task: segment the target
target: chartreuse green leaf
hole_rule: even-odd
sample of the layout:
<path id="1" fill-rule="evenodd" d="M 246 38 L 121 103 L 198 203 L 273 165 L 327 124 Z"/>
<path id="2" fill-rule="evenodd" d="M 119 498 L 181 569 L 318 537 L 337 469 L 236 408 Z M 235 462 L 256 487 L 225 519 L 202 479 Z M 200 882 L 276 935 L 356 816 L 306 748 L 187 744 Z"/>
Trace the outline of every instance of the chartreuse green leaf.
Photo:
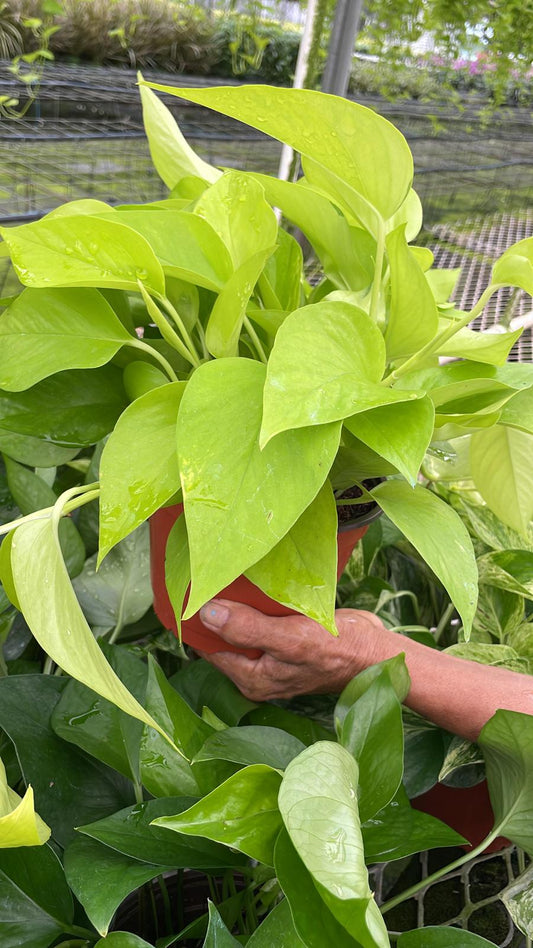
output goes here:
<path id="1" fill-rule="evenodd" d="M 533 552 L 529 550 L 511 550 L 507 549 L 494 551 L 484 555 L 478 559 L 480 583 L 510 592 L 533 600 Z M 521 611 L 523 616 L 523 605 Z"/>
<path id="2" fill-rule="evenodd" d="M 136 359 L 126 365 L 123 375 L 124 388 L 129 399 L 133 401 L 143 395 L 155 388 L 159 387 L 168 383 L 168 377 L 162 371 L 152 364 L 142 360 Z"/>
<path id="3" fill-rule="evenodd" d="M 361 290 L 368 286 L 373 278 L 374 268 L 375 242 L 368 232 L 359 227 L 350 226 L 347 220 L 324 195 L 300 182 L 287 182 L 266 175 L 254 174 L 255 178 L 263 185 L 267 199 L 271 204 L 280 208 L 285 216 L 301 229 L 314 248 L 327 276 L 339 289 Z"/>
<path id="4" fill-rule="evenodd" d="M 275 868 L 277 877 L 289 904 L 295 929 L 303 944 L 309 948 L 323 948 L 326 944 L 337 948 L 361 948 L 360 942 L 356 942 L 330 910 L 317 891 L 313 878 L 298 854 L 287 831 L 283 828 L 278 837 L 274 852 Z"/>
<path id="5" fill-rule="evenodd" d="M 491 836 L 505 835 L 531 855 L 533 851 L 533 715 L 499 709 L 483 728 L 478 739 L 485 761 L 488 785 L 495 822 Z"/>
<path id="6" fill-rule="evenodd" d="M 218 292 L 232 273 L 232 263 L 228 250 L 212 226 L 206 221 L 191 213 L 175 211 L 171 214 L 163 209 L 138 209 L 115 212 L 114 219 L 132 229 L 147 241 L 158 259 L 166 274 L 182 279 Z"/>
<path id="7" fill-rule="evenodd" d="M 170 833 L 152 823 L 157 818 L 186 811 L 195 802 L 194 798 L 170 796 L 138 804 L 113 813 L 105 818 L 79 828 L 81 833 L 98 841 L 114 850 L 140 862 L 174 868 L 221 869 L 244 864 L 244 857 L 229 851 L 227 847 L 197 837 L 192 839 L 182 833 Z"/>
<path id="8" fill-rule="evenodd" d="M 205 939 L 203 943 L 203 948 L 237 948 L 241 944 L 231 934 L 220 915 L 215 905 L 208 899 L 209 921 Z"/>
<path id="9" fill-rule="evenodd" d="M 400 402 L 362 412 L 344 420 L 345 425 L 351 433 L 379 455 L 394 465 L 413 486 L 416 482 L 419 469 L 433 434 L 435 412 L 431 399 L 426 396 L 412 401 Z"/>
<path id="10" fill-rule="evenodd" d="M 402 225 L 388 235 L 386 241 L 390 272 L 391 299 L 385 337 L 388 360 L 404 359 L 420 349 L 435 336 L 438 326 L 437 308 L 433 294 L 421 268 L 411 253 L 405 237 L 405 227 Z"/>
<path id="11" fill-rule="evenodd" d="M 313 501 L 279 543 L 264 557 L 246 571 L 246 577 L 270 597 L 315 620 L 331 632 L 337 634 L 335 619 L 337 572 L 337 510 L 331 486 L 327 482 Z M 315 541 L 318 535 L 321 539 L 319 544 Z"/>
<path id="12" fill-rule="evenodd" d="M 385 366 L 385 349 L 382 334 L 367 314 L 351 304 L 335 301 L 325 301 L 306 306 L 290 314 L 279 329 L 269 360 L 264 395 L 264 410 L 260 444 L 265 445 L 273 436 L 288 429 L 319 425 L 346 418 L 356 413 L 394 402 L 402 402 L 424 395 L 393 389 L 379 385 Z"/>
<path id="13" fill-rule="evenodd" d="M 29 521 L 17 528 L 13 541 L 11 558 L 14 582 L 21 609 L 37 641 L 54 662 L 68 674 L 109 700 L 123 710 L 165 736 L 161 728 L 124 686 L 105 658 L 87 623 L 74 593 L 62 556 L 54 524 L 51 520 Z"/>
<path id="14" fill-rule="evenodd" d="M 533 295 L 533 242 L 532 238 L 526 238 L 509 247 L 497 261 L 493 269 L 491 283 L 496 284 L 504 284 L 519 287 L 525 290 L 529 295 Z"/>
<path id="15" fill-rule="evenodd" d="M 180 834 L 202 837 L 222 843 L 268 865 L 273 866 L 273 847 L 281 826 L 281 818 L 278 806 L 278 792 L 280 788 L 281 776 L 278 771 L 260 763 L 240 770 L 186 811 L 175 816 L 162 817 L 154 821 L 152 825 L 172 830 Z"/>
<path id="16" fill-rule="evenodd" d="M 390 480 L 372 489 L 372 495 L 386 514 L 418 551 L 448 592 L 462 619 L 466 638 L 469 637 L 477 601 L 477 568 L 471 539 L 458 514 L 447 504 L 428 490 L 420 486 L 413 488 L 401 480 Z"/>
<path id="17" fill-rule="evenodd" d="M 283 433 L 261 452 L 259 445 L 265 367 L 256 361 L 238 358 L 212 361 L 199 367 L 190 378 L 180 406 L 177 429 L 178 457 L 190 549 L 192 588 L 185 618 L 195 613 L 203 604 L 270 551 L 283 537 L 313 500 L 324 482 L 338 447 L 341 425 L 328 425 Z"/>
<path id="18" fill-rule="evenodd" d="M 211 183 L 217 180 L 221 173 L 211 165 L 201 159 L 192 149 L 182 134 L 170 111 L 160 100 L 142 81 L 140 72 L 137 77 L 141 80 L 139 87 L 143 112 L 143 121 L 153 163 L 159 175 L 170 190 L 184 177 L 192 175 L 200 177 Z"/>
<path id="19" fill-rule="evenodd" d="M 170 531 L 167 542 L 165 556 L 165 580 L 168 594 L 176 619 L 178 634 L 181 641 L 181 626 L 183 607 L 186 595 L 191 580 L 190 560 L 187 529 L 184 515 L 180 514 Z"/>
<path id="20" fill-rule="evenodd" d="M 34 797 L 32 788 L 28 787 L 23 799 L 8 786 L 5 768 L 0 758 L 0 849 L 24 847 L 31 847 L 43 845 L 49 838 L 51 833 L 50 829 L 34 810 Z"/>
<path id="21" fill-rule="evenodd" d="M 506 524 L 524 535 L 533 516 L 533 434 L 500 424 L 486 430 L 477 432 L 472 436 L 470 460 L 472 476 L 477 489 L 492 511 Z"/>
<path id="22" fill-rule="evenodd" d="M 407 194 L 402 204 L 393 216 L 387 220 L 387 232 L 391 232 L 403 225 L 405 229 L 405 236 L 408 243 L 416 238 L 422 228 L 423 218 L 423 210 L 421 201 L 416 191 L 411 188 Z M 421 265 L 424 257 L 430 262 L 422 266 L 422 270 L 426 270 L 432 265 L 434 258 L 432 253 L 428 248 L 412 247 L 409 252 L 414 253 Z"/>
<path id="23" fill-rule="evenodd" d="M 58 498 L 51 487 L 37 474 L 6 456 L 5 463 L 9 489 L 23 516 L 53 505 Z M 79 574 L 84 564 L 86 557 L 85 547 L 76 526 L 70 519 L 65 519 L 59 526 L 59 537 L 64 558 L 70 576 L 75 576 Z"/>
<path id="24" fill-rule="evenodd" d="M 327 742 L 319 742 L 304 751 L 287 766 L 279 793 L 279 806 L 286 829 L 299 856 L 312 877 L 319 894 L 334 916 L 362 948 L 385 948 L 389 943 L 385 925 L 370 891 L 365 861 L 357 799 L 359 775 L 358 766 L 351 754 L 341 746 Z"/>
<path id="25" fill-rule="evenodd" d="M 398 948 L 494 948 L 494 943 L 488 941 L 479 935 L 466 931 L 452 928 L 448 926 L 429 926 L 401 934 L 397 943 Z"/>
<path id="26" fill-rule="evenodd" d="M 148 83 L 150 87 L 194 102 L 235 118 L 290 145 L 297 151 L 313 159 L 346 183 L 386 219 L 392 216 L 402 204 L 410 188 L 413 172 L 412 157 L 405 139 L 395 127 L 371 110 L 350 101 L 311 90 L 299 90 L 258 86 L 227 87 L 203 89 L 177 88 Z M 312 134 L 312 128 L 320 128 L 321 135 Z"/>
<path id="27" fill-rule="evenodd" d="M 3 314 L 0 324 L 0 386 L 11 391 L 26 389 L 50 375 L 65 369 L 90 368 L 102 365 L 110 360 L 123 345 L 131 342 L 132 338 L 102 295 L 95 289 L 30 289 L 25 290 Z"/>
<path id="28" fill-rule="evenodd" d="M 530 864 L 526 870 L 511 883 L 501 894 L 502 900 L 515 924 L 526 935 L 533 938 L 533 868 Z"/>
<path id="29" fill-rule="evenodd" d="M 228 171 L 214 185 L 203 193 L 195 206 L 194 214 L 208 222 L 218 235 L 229 252 L 234 270 L 238 270 L 249 258 L 263 251 L 271 251 L 276 243 L 278 227 L 274 212 L 265 199 L 263 187 L 251 176 L 239 171 Z"/>
<path id="30" fill-rule="evenodd" d="M 357 760 L 359 767 L 359 808 L 361 821 L 367 821 L 393 799 L 401 783 L 403 772 L 403 729 L 401 707 L 387 667 L 385 665 L 375 679 L 349 710 L 343 722 L 340 739 L 341 743 Z"/>
<path id="31" fill-rule="evenodd" d="M 0 851 L 0 886 L 2 893 L 0 904 L 0 936 L 3 948 L 15 948 L 22 945 L 26 948 L 49 948 L 62 933 L 70 932 L 74 913 L 72 899 L 59 858 L 49 846 Z"/>
<path id="32" fill-rule="evenodd" d="M 217 358 L 229 357 L 238 355 L 240 333 L 248 304 L 256 283 L 273 248 L 272 247 L 252 255 L 237 268 L 220 293 L 212 309 L 206 329 L 206 343 L 210 353 Z"/>
<path id="33" fill-rule="evenodd" d="M 65 853 L 65 872 L 68 883 L 85 910 L 89 919 L 102 936 L 106 935 L 111 921 L 116 910 L 127 895 L 161 873 L 161 866 L 132 859 L 88 837 L 82 836 L 69 845 Z"/>
<path id="34" fill-rule="evenodd" d="M 186 382 L 172 382 L 148 392 L 130 404 L 121 416 L 103 451 L 100 466 L 100 535 L 99 558 L 100 562 L 114 545 L 125 537 L 168 501 L 179 487 L 179 472 L 176 451 L 175 432 L 179 406 L 186 387 Z"/>
<path id="35" fill-rule="evenodd" d="M 502 410 L 501 417 L 501 421 L 504 425 L 518 428 L 533 434 L 533 387 L 516 394 L 506 403 Z"/>
<path id="36" fill-rule="evenodd" d="M 194 761 L 218 760 L 223 759 L 246 765 L 257 763 L 265 764 L 273 768 L 282 770 L 306 747 L 299 739 L 278 728 L 258 726 L 227 727 L 208 737 L 195 757 Z"/>
<path id="37" fill-rule="evenodd" d="M 153 948 L 153 946 L 140 937 L 129 932 L 120 932 L 114 931 L 107 935 L 96 943 L 95 948 Z"/>
<path id="38" fill-rule="evenodd" d="M 85 215 L 42 220 L 14 227 L 0 227 L 0 234 L 9 246 L 14 269 L 22 284 L 32 287 L 46 287 L 51 284 L 61 287 L 96 286 L 138 291 L 138 280 L 142 281 L 149 291 L 164 294 L 164 275 L 160 264 L 147 241 L 132 229 L 112 219 L 106 220 Z"/>
<path id="39" fill-rule="evenodd" d="M 279 307 L 285 311 L 290 312 L 299 307 L 303 301 L 303 287 L 302 283 L 303 263 L 303 254 L 299 243 L 293 236 L 283 229 L 279 229 L 277 236 L 277 246 L 274 252 L 267 261 L 264 273 L 276 297 Z M 265 304 L 268 300 L 262 299 Z"/>
<path id="40" fill-rule="evenodd" d="M 498 333 L 474 331 L 464 327 L 435 351 L 437 355 L 451 356 L 477 360 L 479 362 L 497 365 L 504 365 L 513 346 L 523 331 L 523 328 L 510 332 Z M 440 323 L 444 329 L 447 322 L 441 320 Z"/>

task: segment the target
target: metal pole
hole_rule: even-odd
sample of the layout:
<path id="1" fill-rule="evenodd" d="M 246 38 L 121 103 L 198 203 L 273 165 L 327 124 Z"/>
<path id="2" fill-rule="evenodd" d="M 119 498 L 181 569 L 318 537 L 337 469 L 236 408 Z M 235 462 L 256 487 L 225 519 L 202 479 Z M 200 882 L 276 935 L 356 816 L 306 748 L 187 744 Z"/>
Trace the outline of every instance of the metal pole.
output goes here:
<path id="1" fill-rule="evenodd" d="M 307 14 L 299 48 L 294 80 L 293 84 L 293 88 L 303 88 L 307 72 L 309 54 L 312 44 L 314 20 L 318 9 L 318 0 L 308 0 Z M 283 144 L 282 149 L 278 173 L 278 177 L 282 180 L 288 180 L 293 158 L 293 150 L 289 145 Z"/>
<path id="2" fill-rule="evenodd" d="M 355 40 L 360 24 L 364 0 L 338 0 L 328 55 L 321 86 L 322 91 L 342 96 L 346 95 L 350 76 Z"/>

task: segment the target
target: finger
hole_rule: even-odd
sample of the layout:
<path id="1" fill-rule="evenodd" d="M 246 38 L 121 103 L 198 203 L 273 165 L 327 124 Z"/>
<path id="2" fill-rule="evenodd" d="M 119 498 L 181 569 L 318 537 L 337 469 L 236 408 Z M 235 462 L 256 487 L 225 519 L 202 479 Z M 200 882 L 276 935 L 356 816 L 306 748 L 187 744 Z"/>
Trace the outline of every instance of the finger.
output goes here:
<path id="1" fill-rule="evenodd" d="M 203 655 L 207 660 L 230 678 L 245 697 L 254 702 L 263 702 L 279 696 L 276 692 L 276 683 L 272 676 L 269 666 L 274 660 L 265 655 L 256 660 L 250 659 L 241 654 L 222 652 L 217 652 Z"/>
<path id="2" fill-rule="evenodd" d="M 282 659 L 296 646 L 296 651 L 301 652 L 302 643 L 318 634 L 327 636 L 327 632 L 317 623 L 305 617 L 296 615 L 284 617 L 276 617 L 268 616 L 244 604 L 221 599 L 209 601 L 200 611 L 201 622 L 229 643 L 241 647 L 256 647 Z"/>

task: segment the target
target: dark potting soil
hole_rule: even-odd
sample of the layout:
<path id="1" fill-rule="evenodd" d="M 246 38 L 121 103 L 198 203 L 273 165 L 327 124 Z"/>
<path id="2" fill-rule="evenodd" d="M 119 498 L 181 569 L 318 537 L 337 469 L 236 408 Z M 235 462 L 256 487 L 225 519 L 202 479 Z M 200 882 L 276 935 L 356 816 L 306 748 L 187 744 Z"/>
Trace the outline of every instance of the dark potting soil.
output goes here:
<path id="1" fill-rule="evenodd" d="M 359 503 L 352 505 L 342 504 L 337 507 L 337 511 L 339 526 L 344 526 L 351 523 L 373 511 L 378 505 L 373 501 L 363 503 Z M 345 500 L 356 499 L 362 496 L 362 492 L 359 486 L 354 486 L 347 489 L 335 498 L 338 500 Z M 381 478 L 369 478 L 362 482 L 364 487 L 368 490 L 377 485 L 384 479 Z"/>

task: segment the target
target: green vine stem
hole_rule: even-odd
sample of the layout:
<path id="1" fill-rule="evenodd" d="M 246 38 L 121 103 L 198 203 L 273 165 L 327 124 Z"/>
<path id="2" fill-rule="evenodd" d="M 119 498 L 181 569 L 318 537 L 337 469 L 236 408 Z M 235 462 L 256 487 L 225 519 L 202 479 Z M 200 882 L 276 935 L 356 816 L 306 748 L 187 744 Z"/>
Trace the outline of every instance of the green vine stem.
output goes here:
<path id="1" fill-rule="evenodd" d="M 178 381 L 178 378 L 171 365 L 162 354 L 148 344 L 140 340 L 131 339 L 132 342 L 125 344 L 132 348 L 139 349 L 153 357 L 161 366 L 171 381 Z"/>
<path id="2" fill-rule="evenodd" d="M 199 358 L 194 347 L 191 342 L 191 348 L 183 341 L 170 324 L 148 292 L 142 281 L 138 280 L 137 282 L 149 315 L 155 324 L 159 329 L 164 340 L 173 348 L 177 351 L 195 368 L 199 365 Z M 174 316 L 179 322 L 190 342 L 188 335 L 180 318 L 168 300 L 163 295 L 154 293 L 167 309 L 170 307 L 173 312 Z"/>
<path id="3" fill-rule="evenodd" d="M 438 643 L 442 635 L 455 611 L 455 607 L 453 603 L 450 602 L 441 617 L 436 628 L 434 635 L 435 642 Z"/>
<path id="4" fill-rule="evenodd" d="M 83 495 L 72 499 L 67 499 L 67 501 L 62 507 L 60 516 L 66 516 L 72 511 L 98 498 L 100 491 L 98 483 L 89 485 L 83 485 L 73 488 L 65 493 L 73 497 L 75 493 Z M 17 519 L 6 524 L 0 525 L 0 536 L 7 534 L 22 525 L 34 521 L 50 519 L 53 515 L 58 503 L 66 494 L 62 494 L 58 499 L 55 505 L 51 506 Z"/>
<path id="5" fill-rule="evenodd" d="M 197 367 L 200 363 L 200 359 L 197 351 L 184 323 L 176 309 L 168 298 L 164 296 L 157 296 L 175 323 L 179 330 L 194 367 Z"/>
<path id="6" fill-rule="evenodd" d="M 377 323 L 378 319 L 378 314 L 380 294 L 382 281 L 382 275 L 385 250 L 385 241 L 386 235 L 384 223 L 382 219 L 378 217 L 377 230 L 376 257 L 375 259 L 374 278 L 372 288 L 369 312 L 370 317 Z"/>
<path id="7" fill-rule="evenodd" d="M 382 381 L 383 385 L 390 386 L 402 376 L 411 371 L 429 355 L 434 353 L 439 347 L 451 338 L 461 329 L 466 327 L 483 309 L 493 294 L 505 284 L 491 284 L 483 293 L 474 307 L 461 319 L 453 322 L 435 338 L 426 344 L 423 348 L 408 359 L 401 366 L 389 373 Z"/>
<path id="8" fill-rule="evenodd" d="M 493 841 L 498 836 L 500 831 L 500 826 L 494 828 L 488 836 L 476 847 L 453 862 L 435 872 L 426 878 L 415 884 L 383 904 L 380 909 L 383 914 L 405 901 L 422 889 L 432 884 L 445 875 L 453 871 L 482 853 Z"/>
<path id="9" fill-rule="evenodd" d="M 260 361 L 266 364 L 267 362 L 267 357 L 262 344 L 249 318 L 245 315 L 244 320 L 244 325 L 250 337 Z"/>

